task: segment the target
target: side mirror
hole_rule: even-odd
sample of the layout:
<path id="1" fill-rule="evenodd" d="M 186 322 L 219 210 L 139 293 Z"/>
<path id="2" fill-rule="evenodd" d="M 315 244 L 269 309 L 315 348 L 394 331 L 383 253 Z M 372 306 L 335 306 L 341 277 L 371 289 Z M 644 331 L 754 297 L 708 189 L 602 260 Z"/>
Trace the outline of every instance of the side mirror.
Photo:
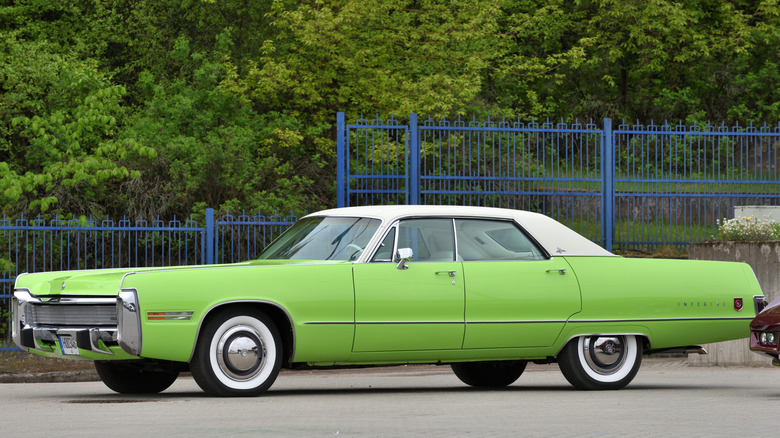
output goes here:
<path id="1" fill-rule="evenodd" d="M 413 254 L 413 250 L 410 248 L 399 248 L 396 253 L 396 259 L 399 261 L 397 265 L 397 269 L 402 270 L 408 269 L 407 262 L 413 260 L 414 255 Z"/>

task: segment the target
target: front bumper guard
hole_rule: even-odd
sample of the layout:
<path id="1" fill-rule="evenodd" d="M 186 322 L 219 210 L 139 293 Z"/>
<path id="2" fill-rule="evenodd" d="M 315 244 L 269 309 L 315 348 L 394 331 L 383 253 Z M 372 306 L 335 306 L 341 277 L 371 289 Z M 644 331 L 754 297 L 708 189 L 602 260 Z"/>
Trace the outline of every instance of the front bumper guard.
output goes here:
<path id="1" fill-rule="evenodd" d="M 107 346 L 118 345 L 126 352 L 139 357 L 141 348 L 141 338 L 140 315 L 136 289 L 123 289 L 116 298 L 103 297 L 97 298 L 84 298 L 74 297 L 52 305 L 69 305 L 83 303 L 114 303 L 117 310 L 117 327 L 41 327 L 29 325 L 25 322 L 26 306 L 33 304 L 45 304 L 40 298 L 33 296 L 26 290 L 19 290 L 15 291 L 11 307 L 11 320 L 12 338 L 15 344 L 24 351 L 35 350 L 43 352 L 52 352 L 54 343 L 59 342 L 61 336 L 70 336 L 75 337 L 78 348 L 90 352 L 109 355 L 113 354 Z"/>
<path id="2" fill-rule="evenodd" d="M 136 289 L 122 289 L 117 298 L 118 342 L 121 348 L 126 352 L 134 356 L 140 356 L 142 343 L 141 318 L 138 302 L 137 293 Z"/>
<path id="3" fill-rule="evenodd" d="M 52 351 L 52 347 L 46 344 L 53 345 L 54 342 L 59 342 L 61 336 L 73 336 L 76 340 L 77 346 L 81 349 L 97 353 L 109 355 L 114 354 L 106 347 L 111 344 L 117 345 L 118 330 L 114 329 L 88 328 L 89 327 L 60 329 L 56 328 L 31 328 L 27 327 L 21 329 L 19 335 L 19 340 L 14 340 L 17 345 L 24 350 L 29 351 L 29 349 L 44 351 Z"/>

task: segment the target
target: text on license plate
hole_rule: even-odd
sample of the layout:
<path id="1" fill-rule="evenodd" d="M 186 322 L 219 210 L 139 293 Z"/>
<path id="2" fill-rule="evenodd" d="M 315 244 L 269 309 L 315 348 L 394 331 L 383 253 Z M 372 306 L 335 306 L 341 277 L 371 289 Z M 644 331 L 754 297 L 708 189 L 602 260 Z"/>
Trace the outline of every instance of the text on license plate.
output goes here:
<path id="1" fill-rule="evenodd" d="M 79 355 L 79 350 L 78 350 L 75 337 L 71 335 L 60 335 L 59 337 L 61 349 L 63 355 Z"/>

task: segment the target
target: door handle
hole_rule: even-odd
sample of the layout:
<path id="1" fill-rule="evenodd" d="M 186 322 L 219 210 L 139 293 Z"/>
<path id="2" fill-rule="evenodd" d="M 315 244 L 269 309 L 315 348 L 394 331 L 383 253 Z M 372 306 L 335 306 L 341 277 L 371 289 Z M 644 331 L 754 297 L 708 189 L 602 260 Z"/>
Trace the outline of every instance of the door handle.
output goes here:
<path id="1" fill-rule="evenodd" d="M 546 271 L 548 273 L 558 272 L 560 275 L 564 275 L 566 273 L 566 269 L 551 269 Z"/>
<path id="2" fill-rule="evenodd" d="M 455 277 L 456 275 L 456 271 L 436 271 L 435 274 L 438 275 L 443 274 L 447 274 L 451 277 Z"/>

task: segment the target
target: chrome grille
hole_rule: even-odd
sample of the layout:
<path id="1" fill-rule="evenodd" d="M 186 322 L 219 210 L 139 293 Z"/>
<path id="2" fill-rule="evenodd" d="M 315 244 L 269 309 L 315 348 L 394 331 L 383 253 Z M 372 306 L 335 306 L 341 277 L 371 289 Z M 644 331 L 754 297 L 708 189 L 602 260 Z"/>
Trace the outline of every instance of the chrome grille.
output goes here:
<path id="1" fill-rule="evenodd" d="M 34 327 L 61 327 L 65 326 L 72 327 L 117 327 L 117 310 L 115 305 L 103 304 L 68 305 L 40 304 L 28 304 L 26 307 L 26 325 Z"/>

